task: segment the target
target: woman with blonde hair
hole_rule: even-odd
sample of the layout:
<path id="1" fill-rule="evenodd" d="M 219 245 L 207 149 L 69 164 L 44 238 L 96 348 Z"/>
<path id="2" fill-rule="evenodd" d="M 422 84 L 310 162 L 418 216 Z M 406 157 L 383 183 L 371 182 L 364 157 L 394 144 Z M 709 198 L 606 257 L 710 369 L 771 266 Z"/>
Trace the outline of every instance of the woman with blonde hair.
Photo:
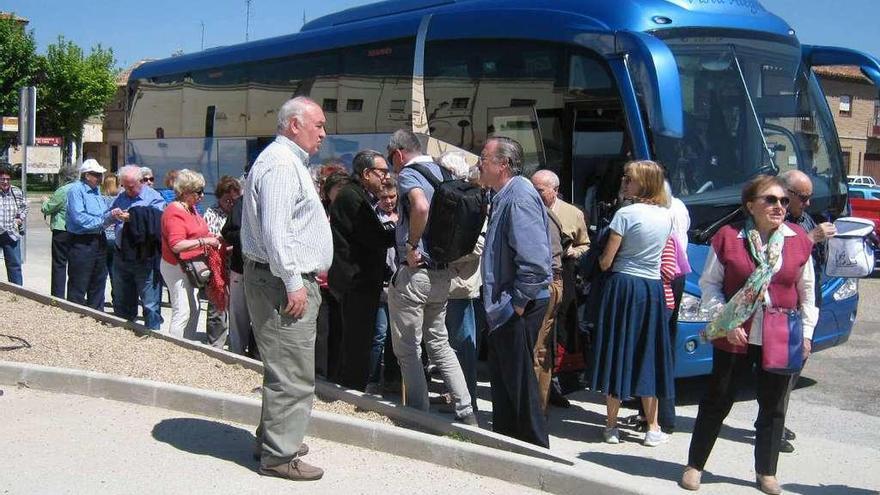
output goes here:
<path id="1" fill-rule="evenodd" d="M 607 272 L 598 307 L 593 344 L 594 367 L 591 388 L 605 393 L 607 414 L 603 437 L 605 442 L 615 444 L 620 442 L 617 420 L 621 400 L 640 396 L 645 410 L 648 427 L 643 444 L 652 447 L 666 442 L 669 436 L 662 432 L 658 423 L 658 397 L 668 398 L 673 395 L 672 345 L 670 340 L 660 269 L 662 251 L 672 230 L 664 184 L 664 172 L 657 163 L 650 161 L 635 161 L 627 164 L 622 179 L 624 199 L 632 203 L 619 209 L 612 218 L 607 244 L 599 260 L 600 270 Z"/>
<path id="2" fill-rule="evenodd" d="M 167 205 L 162 216 L 162 258 L 160 262 L 160 271 L 169 291 L 172 310 L 169 334 L 193 340 L 195 337 L 198 322 L 199 306 L 197 295 L 197 288 L 192 285 L 180 265 L 180 260 L 188 260 L 205 253 L 208 248 L 219 248 L 220 242 L 216 236 L 210 234 L 207 223 L 196 209 L 196 205 L 201 201 L 204 195 L 205 180 L 201 174 L 184 168 L 178 174 L 173 184 L 176 199 Z"/>
<path id="3" fill-rule="evenodd" d="M 107 257 L 106 255 L 108 275 L 107 279 L 111 284 L 111 302 L 115 309 L 118 295 L 116 289 L 112 284 L 113 276 L 113 271 L 112 271 L 116 237 L 115 224 L 112 224 L 104 229 L 105 238 L 107 242 Z M 116 175 L 112 173 L 106 173 L 100 187 L 100 192 L 106 203 L 108 210 L 119 193 L 118 180 Z"/>

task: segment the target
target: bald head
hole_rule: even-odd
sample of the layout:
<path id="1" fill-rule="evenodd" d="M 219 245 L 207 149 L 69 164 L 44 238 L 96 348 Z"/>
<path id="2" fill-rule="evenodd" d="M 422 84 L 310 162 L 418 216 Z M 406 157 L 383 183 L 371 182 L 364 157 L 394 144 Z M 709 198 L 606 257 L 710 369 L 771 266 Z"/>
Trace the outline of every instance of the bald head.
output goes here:
<path id="1" fill-rule="evenodd" d="M 558 195 L 559 179 L 555 173 L 549 170 L 539 170 L 532 175 L 531 182 L 541 197 L 542 201 L 547 208 L 551 208 L 557 199 Z"/>
<path id="2" fill-rule="evenodd" d="M 789 170 L 779 176 L 786 188 L 791 201 L 789 208 L 789 212 L 793 218 L 800 218 L 809 206 L 813 192 L 813 187 L 812 182 L 809 176 L 800 170 Z"/>

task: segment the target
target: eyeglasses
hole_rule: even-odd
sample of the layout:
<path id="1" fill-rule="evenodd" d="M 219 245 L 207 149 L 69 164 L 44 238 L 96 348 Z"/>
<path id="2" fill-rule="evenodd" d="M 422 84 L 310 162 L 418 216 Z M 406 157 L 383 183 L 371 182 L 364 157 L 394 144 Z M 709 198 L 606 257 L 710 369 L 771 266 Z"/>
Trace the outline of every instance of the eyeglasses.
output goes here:
<path id="1" fill-rule="evenodd" d="M 11 178 L 9 177 L 0 177 L 0 182 L 10 182 L 11 180 Z"/>
<path id="2" fill-rule="evenodd" d="M 141 180 L 142 183 L 144 183 L 148 182 L 152 183 L 156 180 L 155 179 L 154 177 L 143 177 Z"/>
<path id="3" fill-rule="evenodd" d="M 624 184 L 632 182 L 633 179 L 629 176 L 627 175 L 623 175 L 622 177 L 622 181 Z"/>
<path id="4" fill-rule="evenodd" d="M 370 170 L 377 172 L 381 177 L 387 177 L 390 173 L 389 169 L 387 168 L 369 167 L 369 171 Z"/>
<path id="5" fill-rule="evenodd" d="M 812 198 L 812 194 L 804 194 L 798 193 L 798 192 L 788 188 L 788 192 L 793 195 L 797 197 L 803 203 L 808 203 Z"/>
<path id="6" fill-rule="evenodd" d="M 777 205 L 777 204 L 783 208 L 787 208 L 790 203 L 790 198 L 784 196 L 780 197 L 775 195 L 766 195 L 757 197 L 768 206 L 773 206 Z"/>

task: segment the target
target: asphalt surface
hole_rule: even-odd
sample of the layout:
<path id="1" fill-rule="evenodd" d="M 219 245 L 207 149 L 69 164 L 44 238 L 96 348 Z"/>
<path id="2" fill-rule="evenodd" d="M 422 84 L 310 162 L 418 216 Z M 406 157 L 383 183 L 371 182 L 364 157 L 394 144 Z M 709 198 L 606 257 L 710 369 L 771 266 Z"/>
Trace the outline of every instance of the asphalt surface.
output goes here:
<path id="1" fill-rule="evenodd" d="M 257 475 L 258 462 L 251 458 L 254 437 L 250 427 L 155 408 L 81 396 L 57 394 L 5 386 L 5 392 L 0 398 L 0 494 L 177 494 L 181 493 L 231 495 L 264 493 L 355 494 L 536 494 L 540 492 L 503 481 L 397 456 L 319 439 L 306 438 L 311 451 L 303 460 L 326 470 L 323 479 L 313 482 L 296 482 Z"/>
<path id="2" fill-rule="evenodd" d="M 786 492 L 806 495 L 825 494 L 858 495 L 880 493 L 880 368 L 880 278 L 860 281 L 859 315 L 848 343 L 813 354 L 790 401 L 787 426 L 797 433 L 796 453 L 781 454 L 778 475 Z M 653 449 L 641 446 L 642 433 L 623 429 L 623 443 L 615 446 L 601 443 L 601 429 L 604 423 L 604 403 L 602 397 L 587 391 L 569 394 L 574 406 L 569 409 L 552 408 L 550 414 L 551 450 L 573 458 L 599 464 L 674 488 L 686 460 L 690 434 L 705 381 L 701 378 L 678 381 L 678 428 L 668 444 Z M 744 390 L 731 412 L 708 464 L 701 493 L 755 493 L 752 444 L 754 439 L 753 422 L 758 412 L 753 391 Z M 38 204 L 31 204 L 33 214 L 29 217 L 28 258 L 24 268 L 25 285 L 41 292 L 49 292 L 50 233 L 38 212 Z M 491 421 L 488 383 L 482 380 L 478 388 L 481 426 L 488 427 Z M 23 469 L 39 469 L 37 464 L 27 464 Z M 100 437 L 90 440 L 104 446 Z M 623 408 L 621 416 L 634 413 Z M 584 462 L 584 470 L 591 465 Z"/>

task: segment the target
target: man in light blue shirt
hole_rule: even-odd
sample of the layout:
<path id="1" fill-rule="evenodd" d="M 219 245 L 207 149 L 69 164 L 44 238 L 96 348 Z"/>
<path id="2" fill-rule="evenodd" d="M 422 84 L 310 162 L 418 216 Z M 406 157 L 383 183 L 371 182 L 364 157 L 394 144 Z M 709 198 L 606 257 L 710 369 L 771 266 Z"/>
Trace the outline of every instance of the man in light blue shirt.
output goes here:
<path id="1" fill-rule="evenodd" d="M 490 329 L 488 337 L 494 431 L 547 448 L 549 444 L 546 419 L 543 413 L 534 366 L 533 351 L 548 307 L 549 287 L 552 280 L 551 255 L 547 213 L 539 195 L 530 182 L 522 177 L 523 151 L 520 143 L 505 137 L 492 137 L 486 143 L 480 158 L 481 181 L 496 192 L 492 201 L 481 267 L 484 304 Z"/>
<path id="2" fill-rule="evenodd" d="M 144 324 L 147 328 L 159 330 L 162 320 L 160 309 L 161 283 L 158 266 L 158 261 L 161 251 L 161 238 L 157 235 L 146 235 L 138 236 L 139 241 L 136 246 L 123 241 L 123 228 L 127 223 L 136 224 L 138 229 L 145 225 L 154 225 L 153 234 L 161 233 L 161 214 L 165 206 L 165 201 L 159 193 L 141 180 L 142 169 L 135 165 L 126 165 L 119 170 L 118 177 L 124 191 L 118 195 L 111 205 L 110 213 L 116 232 L 114 245 L 107 248 L 115 250 L 113 258 L 112 279 L 114 291 L 114 313 L 121 318 L 131 321 L 136 320 L 138 301 L 142 303 Z"/>
<path id="3" fill-rule="evenodd" d="M 105 170 L 95 159 L 89 159 L 84 161 L 79 171 L 81 180 L 71 186 L 67 199 L 67 211 L 66 228 L 70 235 L 68 275 L 67 298 L 70 302 L 90 307 L 103 312 L 105 287 L 107 275 L 105 227 L 109 218 L 106 203 L 98 188 Z"/>

